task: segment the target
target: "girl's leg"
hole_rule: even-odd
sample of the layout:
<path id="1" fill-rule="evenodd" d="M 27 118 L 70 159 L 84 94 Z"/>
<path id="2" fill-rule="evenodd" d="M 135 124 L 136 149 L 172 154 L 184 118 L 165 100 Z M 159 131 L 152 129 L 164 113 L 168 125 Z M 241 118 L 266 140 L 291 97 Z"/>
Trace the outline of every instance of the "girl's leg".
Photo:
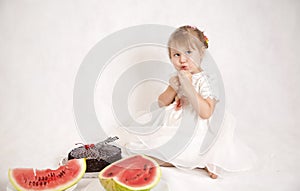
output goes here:
<path id="1" fill-rule="evenodd" d="M 174 165 L 170 163 L 166 162 L 154 157 L 150 156 L 147 156 L 155 160 L 160 166 L 165 167 L 174 167 Z"/>
<path id="2" fill-rule="evenodd" d="M 155 160 L 160 166 L 165 167 L 174 167 L 174 165 L 170 163 L 166 162 L 154 157 L 150 156 L 147 156 Z M 211 172 L 206 168 L 208 167 L 203 168 L 205 169 L 210 177 L 210 178 L 215 179 L 219 178 L 217 177 L 219 176 Z"/>
<path id="3" fill-rule="evenodd" d="M 219 177 L 217 175 L 211 172 L 206 168 L 208 167 L 203 168 L 206 170 L 209 176 L 213 179 L 217 179 Z"/>

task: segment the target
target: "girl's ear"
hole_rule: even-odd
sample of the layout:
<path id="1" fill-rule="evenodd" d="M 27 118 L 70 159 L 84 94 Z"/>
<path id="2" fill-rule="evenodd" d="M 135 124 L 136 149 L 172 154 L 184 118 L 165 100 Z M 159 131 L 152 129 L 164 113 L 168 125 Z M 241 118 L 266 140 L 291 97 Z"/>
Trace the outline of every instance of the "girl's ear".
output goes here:
<path id="1" fill-rule="evenodd" d="M 206 49 L 206 47 L 204 46 L 201 47 L 201 52 L 204 53 Z"/>

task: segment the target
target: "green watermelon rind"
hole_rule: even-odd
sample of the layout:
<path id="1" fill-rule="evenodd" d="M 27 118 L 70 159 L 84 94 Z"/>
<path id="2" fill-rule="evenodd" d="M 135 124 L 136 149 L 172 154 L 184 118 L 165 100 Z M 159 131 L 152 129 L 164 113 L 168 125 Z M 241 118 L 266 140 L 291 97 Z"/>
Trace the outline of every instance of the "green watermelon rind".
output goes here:
<path id="1" fill-rule="evenodd" d="M 109 165 L 99 172 L 98 179 L 99 177 L 100 182 L 107 191 L 149 191 L 154 187 L 157 185 L 160 180 L 161 176 L 161 170 L 158 163 L 153 159 L 144 155 L 138 155 L 154 163 L 157 168 L 157 172 L 155 176 L 157 178 L 152 183 L 143 187 L 131 187 L 124 184 L 120 182 L 116 179 L 114 177 L 110 178 L 106 178 L 102 176 L 103 173 L 113 165 L 116 163 L 122 162 L 124 160 L 129 159 L 127 158 L 125 158 L 115 162 Z M 129 157 L 130 158 L 135 156 L 133 156 Z"/>
<path id="2" fill-rule="evenodd" d="M 84 158 L 80 159 L 74 159 L 72 160 L 77 160 L 80 165 L 81 169 L 81 173 L 79 173 L 77 177 L 71 182 L 67 184 L 62 185 L 61 188 L 56 188 L 55 191 L 59 191 L 63 191 L 73 186 L 79 182 L 84 175 L 86 170 L 86 159 Z M 21 187 L 20 187 L 18 183 L 13 179 L 12 173 L 13 169 L 9 169 L 8 172 L 9 181 L 10 181 L 14 188 L 18 191 L 26 191 Z M 42 190 L 45 191 L 54 191 L 53 189 L 45 189 L 47 190 Z"/>

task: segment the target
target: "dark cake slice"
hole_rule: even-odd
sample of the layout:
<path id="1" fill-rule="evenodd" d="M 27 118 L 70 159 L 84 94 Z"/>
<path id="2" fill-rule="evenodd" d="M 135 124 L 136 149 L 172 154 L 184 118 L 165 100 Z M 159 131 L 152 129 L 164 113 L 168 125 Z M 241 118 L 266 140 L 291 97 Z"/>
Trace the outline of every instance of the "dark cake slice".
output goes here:
<path id="1" fill-rule="evenodd" d="M 115 137 L 112 137 L 114 138 L 109 137 L 109 138 L 102 142 L 97 143 L 96 145 L 92 144 L 88 145 L 84 145 L 76 148 L 70 151 L 68 155 L 68 160 L 73 159 L 86 158 L 86 162 L 87 166 L 86 172 L 98 172 L 110 164 L 122 158 L 121 153 L 121 149 L 118 147 L 113 145 L 107 144 L 119 138 Z"/>

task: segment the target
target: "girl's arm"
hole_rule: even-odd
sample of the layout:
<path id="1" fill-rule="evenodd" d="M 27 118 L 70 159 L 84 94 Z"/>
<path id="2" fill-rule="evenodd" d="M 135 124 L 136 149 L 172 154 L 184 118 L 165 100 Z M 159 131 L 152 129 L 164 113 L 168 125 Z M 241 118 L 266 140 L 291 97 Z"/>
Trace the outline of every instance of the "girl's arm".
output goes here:
<path id="1" fill-rule="evenodd" d="M 160 95 L 158 98 L 158 101 L 159 107 L 167 106 L 173 102 L 175 98 L 175 97 L 177 94 L 175 90 L 170 86 L 168 86 L 168 88 L 161 94 Z"/>
<path id="2" fill-rule="evenodd" d="M 195 110 L 202 119 L 206 119 L 210 118 L 213 113 L 215 107 L 216 101 L 217 100 L 209 98 L 205 99 L 195 91 L 197 90 L 193 89 L 193 91 L 188 94 L 187 97 L 189 101 L 192 105 Z"/>

